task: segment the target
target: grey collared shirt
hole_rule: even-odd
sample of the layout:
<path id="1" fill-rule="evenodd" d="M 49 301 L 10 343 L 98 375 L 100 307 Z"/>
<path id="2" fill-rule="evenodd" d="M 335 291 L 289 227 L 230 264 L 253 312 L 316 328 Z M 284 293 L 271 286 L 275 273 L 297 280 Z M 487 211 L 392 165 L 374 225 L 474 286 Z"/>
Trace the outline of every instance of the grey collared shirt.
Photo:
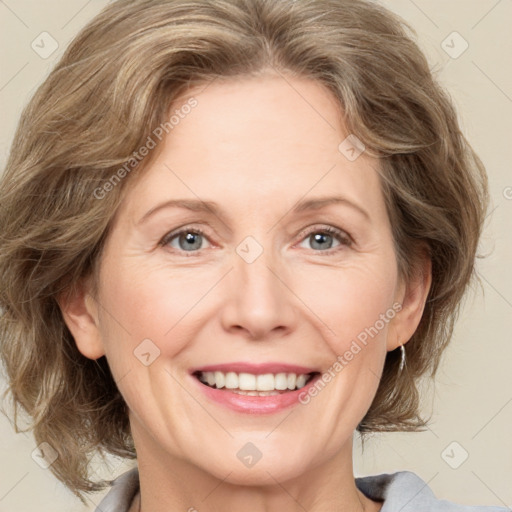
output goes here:
<path id="1" fill-rule="evenodd" d="M 441 499 L 437 499 L 426 483 L 415 473 L 408 471 L 401 471 L 390 474 L 381 474 L 355 478 L 357 488 L 372 500 L 384 502 L 380 512 L 512 512 L 511 508 L 490 506 L 467 506 Z M 137 468 L 133 468 L 119 476 L 114 482 L 113 486 L 97 507 L 96 512 L 127 512 L 134 497 L 139 489 L 139 477 Z"/>

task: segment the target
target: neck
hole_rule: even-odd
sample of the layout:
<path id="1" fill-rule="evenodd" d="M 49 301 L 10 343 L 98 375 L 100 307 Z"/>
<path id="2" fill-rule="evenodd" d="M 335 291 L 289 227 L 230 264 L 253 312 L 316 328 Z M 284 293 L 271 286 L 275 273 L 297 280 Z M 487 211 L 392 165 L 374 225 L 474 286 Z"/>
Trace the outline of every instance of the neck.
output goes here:
<path id="1" fill-rule="evenodd" d="M 371 500 L 356 488 L 352 465 L 352 437 L 348 440 L 345 446 L 331 458 L 319 464 L 310 463 L 311 468 L 295 474 L 282 468 L 262 465 L 257 475 L 256 464 L 252 469 L 254 477 L 247 480 L 247 474 L 241 476 L 229 471 L 225 474 L 215 475 L 188 461 L 165 452 L 148 437 L 142 438 L 136 435 L 138 429 L 132 429 L 137 450 L 140 486 L 140 493 L 134 500 L 129 512 L 167 512 L 175 510 L 210 512 L 216 511 L 233 512 L 243 509 L 247 512 L 276 512 L 284 510 L 292 512 L 336 510 L 340 512 L 378 512 L 383 504 Z"/>

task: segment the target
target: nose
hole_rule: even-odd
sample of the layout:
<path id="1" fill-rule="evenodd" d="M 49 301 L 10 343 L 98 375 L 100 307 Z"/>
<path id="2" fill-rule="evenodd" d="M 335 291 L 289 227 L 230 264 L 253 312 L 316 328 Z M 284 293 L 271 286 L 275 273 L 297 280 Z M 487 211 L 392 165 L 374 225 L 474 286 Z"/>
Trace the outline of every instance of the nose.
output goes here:
<path id="1" fill-rule="evenodd" d="M 298 316 L 294 300 L 294 295 L 287 285 L 286 273 L 275 260 L 265 250 L 254 262 L 248 263 L 235 254 L 234 268 L 228 275 L 226 299 L 223 305 L 221 316 L 223 328 L 227 331 L 244 336 L 249 339 L 258 340 L 270 339 L 276 336 L 283 336 L 293 331 Z"/>

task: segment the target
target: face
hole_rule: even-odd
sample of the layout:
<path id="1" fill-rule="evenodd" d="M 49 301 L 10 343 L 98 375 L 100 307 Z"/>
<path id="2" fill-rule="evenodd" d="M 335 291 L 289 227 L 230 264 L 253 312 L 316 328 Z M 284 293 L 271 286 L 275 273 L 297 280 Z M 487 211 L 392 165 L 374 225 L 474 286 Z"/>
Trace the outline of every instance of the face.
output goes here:
<path id="1" fill-rule="evenodd" d="M 66 317 L 81 352 L 92 359 L 105 354 L 118 386 L 129 407 L 132 432 L 138 444 L 163 459 L 180 458 L 222 479 L 235 483 L 267 478 L 269 470 L 279 480 L 299 475 L 352 446 L 352 434 L 370 406 L 377 389 L 387 351 L 408 340 L 420 319 L 425 290 L 413 294 L 399 279 L 390 225 L 379 180 L 379 162 L 363 153 L 356 158 L 345 140 L 349 134 L 340 123 L 341 111 L 334 98 L 322 85 L 307 79 L 268 76 L 216 82 L 190 91 L 198 104 L 173 127 L 150 166 L 128 187 L 103 253 L 96 300 L 86 300 L 89 325 L 84 319 L 80 330 L 70 308 Z M 235 381 L 236 387 L 294 382 L 287 374 L 317 372 L 315 378 L 298 391 L 282 391 L 267 397 L 237 394 L 224 388 L 216 391 L 201 382 L 192 371 L 219 365 L 227 372 L 250 374 Z M 253 468 L 241 462 L 244 455 L 263 455 Z M 235 366 L 239 363 L 270 366 Z"/>

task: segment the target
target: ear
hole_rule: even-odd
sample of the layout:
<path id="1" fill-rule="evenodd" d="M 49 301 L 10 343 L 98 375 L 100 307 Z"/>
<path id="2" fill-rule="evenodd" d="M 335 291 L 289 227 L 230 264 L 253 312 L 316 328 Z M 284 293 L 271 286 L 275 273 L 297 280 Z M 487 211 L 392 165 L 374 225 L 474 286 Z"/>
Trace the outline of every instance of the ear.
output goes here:
<path id="1" fill-rule="evenodd" d="M 428 255 L 428 251 L 425 251 L 416 265 L 413 278 L 406 282 L 405 278 L 401 280 L 395 297 L 395 303 L 401 304 L 401 308 L 397 314 L 390 323 L 389 333 L 387 341 L 387 350 L 391 351 L 404 344 L 412 337 L 420 322 L 431 285 L 432 277 L 432 269 L 431 260 Z"/>
<path id="2" fill-rule="evenodd" d="M 78 349 L 85 357 L 93 360 L 97 359 L 105 354 L 100 334 L 99 325 L 98 305 L 90 292 L 90 279 L 84 279 L 71 290 L 68 290 L 59 296 L 58 301 L 64 320 L 74 339 Z"/>

